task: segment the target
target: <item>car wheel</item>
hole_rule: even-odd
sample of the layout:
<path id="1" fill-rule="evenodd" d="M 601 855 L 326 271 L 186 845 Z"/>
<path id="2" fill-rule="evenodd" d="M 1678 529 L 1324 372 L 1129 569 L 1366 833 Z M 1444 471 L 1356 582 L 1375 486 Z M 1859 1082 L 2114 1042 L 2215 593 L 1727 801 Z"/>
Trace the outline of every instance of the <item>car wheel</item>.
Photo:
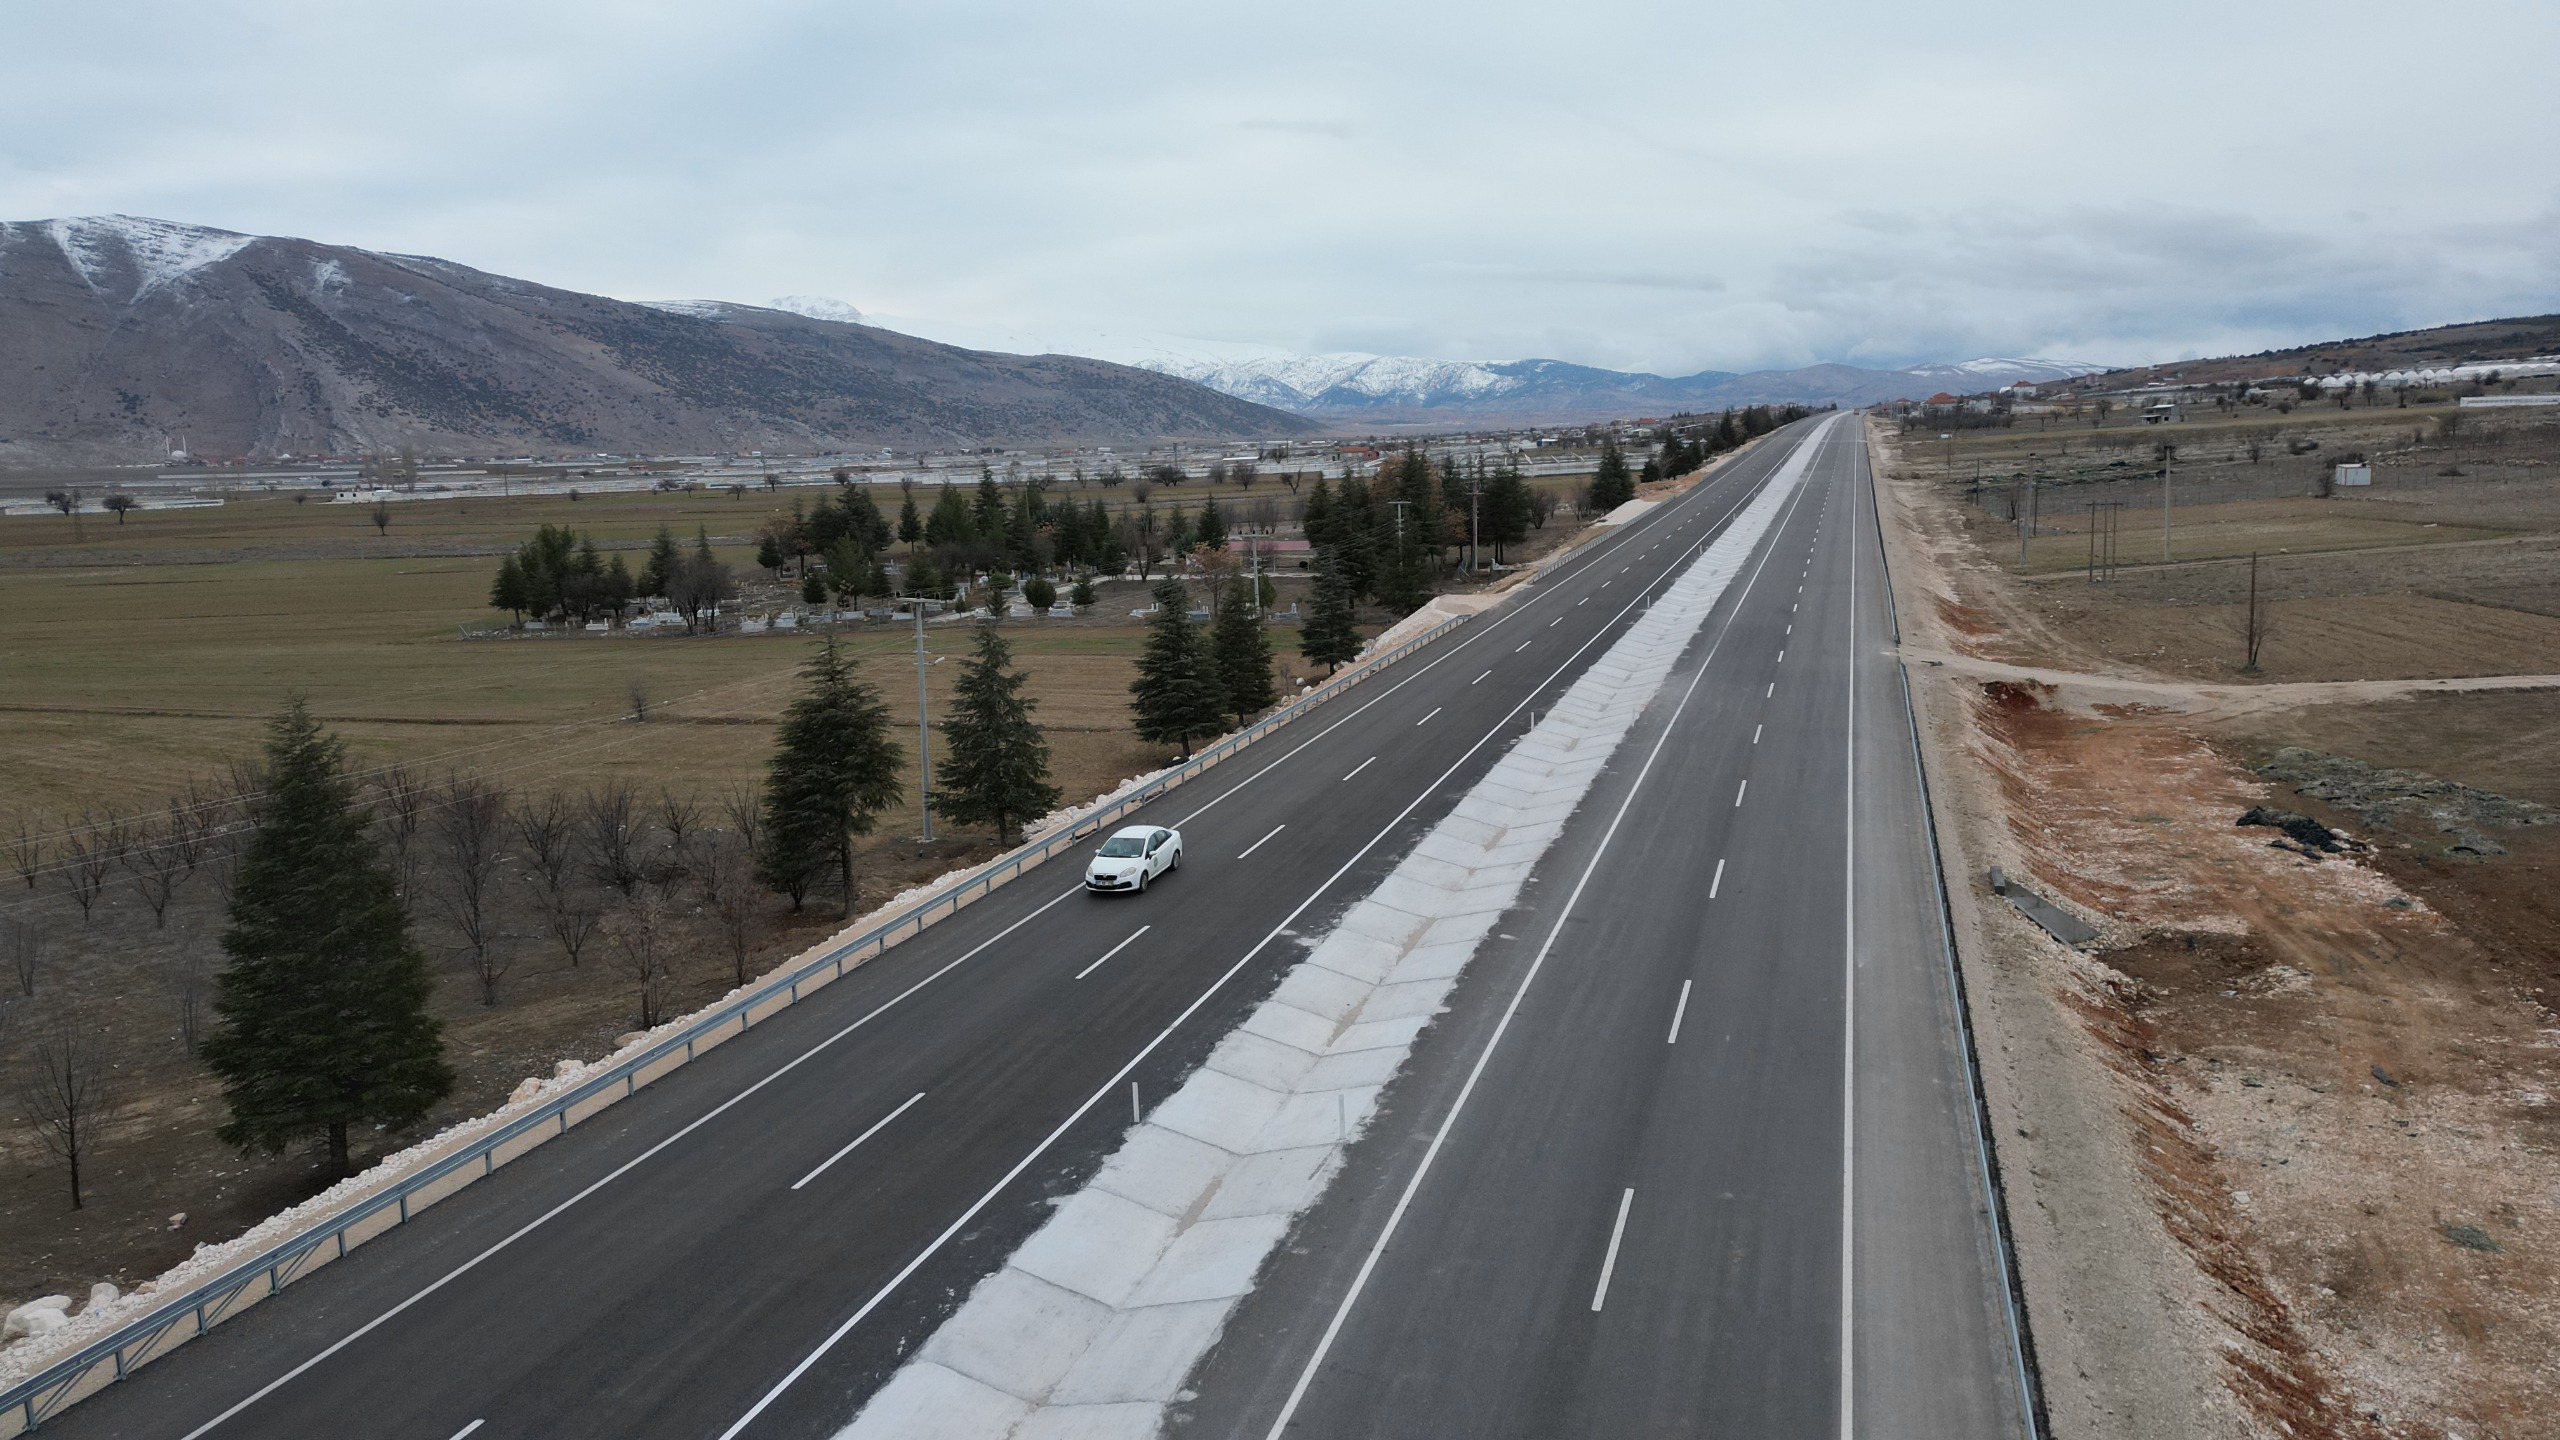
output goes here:
<path id="1" fill-rule="evenodd" d="M 1144 893 L 1148 886 L 1151 878 L 1147 871 L 1142 870 L 1139 877 L 1137 887 L 1138 893 Z"/>
<path id="2" fill-rule="evenodd" d="M 1173 853 L 1169 868 L 1176 870 L 1181 868 L 1183 856 L 1181 849 L 1176 849 Z"/>

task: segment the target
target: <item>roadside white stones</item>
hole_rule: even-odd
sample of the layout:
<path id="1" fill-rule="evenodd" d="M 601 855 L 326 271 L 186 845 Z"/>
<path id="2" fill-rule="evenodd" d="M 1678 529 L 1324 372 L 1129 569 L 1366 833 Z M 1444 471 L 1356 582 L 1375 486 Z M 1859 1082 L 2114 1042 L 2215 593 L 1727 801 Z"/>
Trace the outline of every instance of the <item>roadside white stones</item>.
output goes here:
<path id="1" fill-rule="evenodd" d="M 1089 1185 L 1069 1198 L 867 1404 L 839 1440 L 1111 1440 L 1154 1436 L 1187 1375 L 1298 1215 L 1321 1195 L 1419 1034 L 1643 710 L 1800 482 L 1815 445 L 1805 441 L 1737 519 L 1366 899 L 1361 900 L 1179 1089 L 1134 1127 Z"/>

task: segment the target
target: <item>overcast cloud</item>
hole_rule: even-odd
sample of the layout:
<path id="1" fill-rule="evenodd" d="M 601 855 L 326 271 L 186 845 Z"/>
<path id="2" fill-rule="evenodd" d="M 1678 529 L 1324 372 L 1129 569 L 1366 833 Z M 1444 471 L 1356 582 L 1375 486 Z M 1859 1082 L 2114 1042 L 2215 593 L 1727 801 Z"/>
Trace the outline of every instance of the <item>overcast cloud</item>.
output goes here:
<path id="1" fill-rule="evenodd" d="M 970 343 L 1126 355 L 1209 342 L 1494 360 L 1538 356 L 1661 372 L 2020 355 L 2135 362 L 2560 307 L 2560 6 L 2003 6 L 1267 3 L 1255 6 L 613 1 L 0 3 L 0 219 L 121 212 L 439 256 L 547 283 L 634 298 L 836 296 L 904 328 Z"/>

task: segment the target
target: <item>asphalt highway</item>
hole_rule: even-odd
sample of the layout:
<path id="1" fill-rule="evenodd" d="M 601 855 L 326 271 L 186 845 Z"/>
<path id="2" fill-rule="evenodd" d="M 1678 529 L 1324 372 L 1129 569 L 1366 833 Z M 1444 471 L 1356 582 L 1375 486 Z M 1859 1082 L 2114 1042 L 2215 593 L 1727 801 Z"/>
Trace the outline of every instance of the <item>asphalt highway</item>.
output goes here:
<path id="1" fill-rule="evenodd" d="M 63 1414 L 45 1432 L 73 1437 L 561 1437 L 830 1435 L 985 1274 L 1098 1166 L 1132 1112 L 1173 1089 L 1341 910 L 1366 893 L 1759 486 L 1809 427 L 1766 439 L 1685 495 L 1587 546 L 1507 607 L 1482 617 L 1132 818 L 1182 829 L 1187 863 L 1142 896 L 1086 896 L 1077 859 L 1045 866 L 442 1205 Z M 1789 974 L 1692 1007 L 1702 1025 L 1775 1026 L 1783 1077 L 1746 1084 L 1806 1126 L 1836 1125 L 1838 1046 L 1821 1038 L 1822 982 Z M 1773 1168 L 1765 1204 L 1823 1208 L 1838 1146 L 1768 1128 L 1754 1144 Z M 1645 1190 L 1628 1243 L 1664 1247 L 1681 1174 L 1635 1164 L 1651 1128 L 1574 1164 L 1617 1164 Z M 1839 864 L 1809 818 L 1801 842 L 1753 859 L 1750 884 L 1838 896 Z M 1623 892 L 1629 911 L 1693 899 L 1700 840 L 1678 816 L 1663 821 L 1661 865 L 1679 864 L 1671 890 Z M 1811 749 L 1719 828 L 1819 799 Z M 1695 928 L 1630 913 L 1620 944 L 1695 952 Z M 1829 1260 L 1790 1259 L 1771 1298 L 1793 1304 L 1830 1284 Z M 1655 1118 L 1659 1166 L 1702 1163 L 1668 1107 Z M 1809 747 L 1837 715 L 1787 685 Z M 1845 669 L 1847 649 L 1791 656 L 1788 679 Z M 1782 552 L 1819 508 L 1810 493 L 1770 553 Z M 1552 1213 L 1582 1224 L 1585 1196 L 1555 1193 Z M 1705 1062 L 1707 1029 L 1662 1072 Z M 1753 1309 L 1757 1289 L 1721 1298 L 1719 1318 Z M 1649 1303 L 1631 1284 L 1609 1326 Z M 1831 1080 L 1799 1076 L 1830 1045 Z M 1707 1100 L 1746 1130 L 1733 1094 Z M 1613 1007 L 1649 1005 L 1629 980 Z M 1649 1248 L 1646 1269 L 1670 1265 L 1674 1251 Z M 1731 719 L 1701 743 L 1729 749 Z M 1622 1081 L 1614 1103 L 1652 1102 Z"/>
<path id="2" fill-rule="evenodd" d="M 2026 1392 L 1982 1167 L 1860 437 L 1848 423 L 1823 442 L 1802 492 L 1710 620 L 1408 1066 L 1344 1171 L 1202 1364 L 1175 1433 L 1242 1437 L 1895 1436 L 1976 1439 L 2027 1435 Z"/>

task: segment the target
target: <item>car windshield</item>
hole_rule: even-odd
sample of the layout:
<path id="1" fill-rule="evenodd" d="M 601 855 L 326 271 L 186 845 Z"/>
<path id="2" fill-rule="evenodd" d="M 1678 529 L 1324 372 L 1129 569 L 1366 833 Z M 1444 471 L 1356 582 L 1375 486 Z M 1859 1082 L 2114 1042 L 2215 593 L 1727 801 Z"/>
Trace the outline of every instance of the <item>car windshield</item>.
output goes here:
<path id="1" fill-rule="evenodd" d="M 1115 836 L 1102 847 L 1098 855 L 1103 858 L 1120 858 L 1137 857 L 1144 853 L 1142 838 L 1133 836 Z"/>

